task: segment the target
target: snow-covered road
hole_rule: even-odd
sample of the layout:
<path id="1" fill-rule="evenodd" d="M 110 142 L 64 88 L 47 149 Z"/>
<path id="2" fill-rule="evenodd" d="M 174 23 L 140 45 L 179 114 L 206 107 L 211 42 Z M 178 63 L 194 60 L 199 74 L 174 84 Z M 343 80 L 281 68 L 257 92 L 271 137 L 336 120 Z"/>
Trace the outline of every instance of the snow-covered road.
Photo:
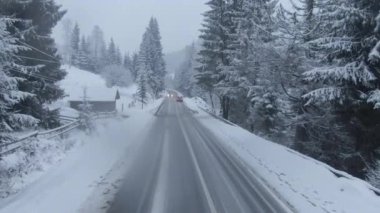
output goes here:
<path id="1" fill-rule="evenodd" d="M 140 148 L 136 151 L 133 165 L 128 169 L 126 178 L 108 213 L 131 212 L 137 213 L 142 212 L 184 213 L 202 212 L 261 212 L 265 213 L 274 212 L 287 212 L 287 207 L 251 172 L 244 168 L 241 162 L 233 155 L 196 119 L 188 108 L 172 99 L 168 98 L 164 102 L 151 129 L 147 130 L 146 138 Z"/>
<path id="2" fill-rule="evenodd" d="M 0 201 L 0 213 L 87 213 L 162 212 L 166 213 L 177 212 L 213 212 L 304 212 L 311 213 L 342 212 L 353 213 L 360 212 L 377 213 L 380 207 L 379 191 L 365 182 L 333 169 L 326 165 L 280 145 L 264 140 L 237 126 L 211 115 L 200 109 L 207 106 L 199 99 L 185 99 L 185 103 L 178 103 L 173 99 L 155 100 L 143 110 L 139 108 L 128 109 L 129 119 L 117 119 L 103 120 L 96 123 L 96 130 L 91 135 L 75 134 L 68 137 L 81 141 L 75 148 L 46 170 L 42 169 L 41 175 L 17 193 Z"/>

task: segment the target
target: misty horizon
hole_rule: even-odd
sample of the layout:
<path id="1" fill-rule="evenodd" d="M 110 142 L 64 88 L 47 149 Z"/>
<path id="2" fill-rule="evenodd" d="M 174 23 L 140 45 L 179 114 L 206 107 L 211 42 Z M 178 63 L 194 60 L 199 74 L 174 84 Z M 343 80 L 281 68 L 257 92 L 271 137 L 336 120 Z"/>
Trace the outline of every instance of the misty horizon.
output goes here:
<path id="1" fill-rule="evenodd" d="M 166 0 L 162 1 L 146 0 L 142 1 L 134 0 L 130 0 L 126 1 L 120 0 L 113 1 L 112 5 L 104 1 L 91 1 L 57 0 L 58 4 L 62 5 L 62 9 L 68 10 L 65 19 L 69 19 L 74 23 L 78 23 L 83 34 L 89 35 L 92 29 L 96 24 L 104 30 L 107 43 L 112 38 L 119 45 L 123 53 L 126 52 L 132 53 L 137 51 L 141 42 L 141 37 L 145 30 L 150 18 L 153 17 L 157 18 L 160 26 L 164 52 L 168 53 L 180 50 L 192 42 L 197 40 L 200 33 L 201 25 L 203 18 L 201 14 L 207 10 L 206 0 L 186 1 L 188 0 Z M 58 44 L 61 44 L 62 40 L 61 36 L 62 24 L 58 24 L 54 30 L 54 36 Z M 86 6 L 91 3 L 91 7 Z"/>

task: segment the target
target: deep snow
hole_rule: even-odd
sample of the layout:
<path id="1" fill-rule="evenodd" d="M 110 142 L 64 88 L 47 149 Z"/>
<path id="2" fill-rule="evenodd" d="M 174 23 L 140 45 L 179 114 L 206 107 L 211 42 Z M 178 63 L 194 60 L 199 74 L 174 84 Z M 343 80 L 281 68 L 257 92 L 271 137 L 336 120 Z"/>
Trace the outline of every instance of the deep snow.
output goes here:
<path id="1" fill-rule="evenodd" d="M 371 213 L 378 213 L 380 210 L 380 196 L 376 195 L 374 191 L 375 189 L 366 182 L 351 176 L 343 172 L 337 171 L 325 164 L 310 158 L 278 144 L 266 140 L 256 136 L 249 132 L 235 125 L 229 124 L 210 115 L 200 108 L 209 108 L 208 105 L 198 98 L 192 99 L 186 98 L 185 102 L 188 107 L 194 111 L 196 111 L 195 116 L 212 132 L 217 136 L 224 145 L 242 160 L 251 171 L 261 177 L 262 181 L 298 212 L 316 213 L 319 212 L 337 212 L 356 213 L 360 212 Z M 338 178 L 334 173 L 339 174 Z"/>
<path id="2" fill-rule="evenodd" d="M 61 84 L 69 96 L 60 102 L 55 103 L 55 107 L 61 108 L 61 113 L 70 116 L 75 116 L 77 112 L 67 107 L 67 100 L 73 97 L 82 95 L 82 88 L 88 85 L 96 90 L 109 91 L 113 93 L 118 89 L 122 97 L 118 102 L 118 108 L 120 112 L 122 104 L 129 119 L 119 118 L 102 120 L 95 122 L 95 132 L 89 135 L 79 131 L 72 133 L 66 138 L 59 140 L 45 140 L 35 141 L 29 145 L 37 156 L 28 168 L 22 168 L 29 172 L 9 180 L 9 184 L 13 187 L 13 192 L 19 192 L 0 201 L 0 213 L 48 213 L 89 212 L 96 213 L 104 212 L 117 189 L 120 182 L 131 162 L 129 157 L 144 138 L 144 130 L 153 123 L 154 115 L 162 100 L 158 100 L 151 103 L 143 111 L 137 106 L 131 108 L 133 101 L 132 97 L 136 90 L 135 85 L 129 88 L 106 88 L 105 82 L 100 76 L 74 68 L 67 68 L 68 76 Z M 262 182 L 272 189 L 276 194 L 298 212 L 353 212 L 378 213 L 380 208 L 380 197 L 374 193 L 375 189 L 367 183 L 342 172 L 335 170 L 327 165 L 282 146 L 262 139 L 239 127 L 209 114 L 213 110 L 201 98 L 190 99 L 186 98 L 184 103 L 194 112 L 194 116 L 202 122 L 206 128 L 213 132 L 232 153 L 239 157 L 251 172 L 262 178 Z M 18 152 L 5 158 L 0 163 L 1 167 L 16 168 L 25 161 L 25 152 Z M 93 98 L 103 98 L 104 93 L 95 92 Z"/>
<path id="3" fill-rule="evenodd" d="M 61 115 L 72 117 L 77 117 L 78 113 L 74 110 L 70 108 L 68 101 L 73 100 L 82 100 L 84 93 L 84 87 L 87 91 L 87 96 L 89 100 L 103 101 L 107 101 L 114 100 L 118 90 L 122 98 L 117 101 L 117 109 L 120 113 L 123 109 L 127 110 L 129 104 L 133 102 L 133 95 L 136 93 L 137 87 L 136 85 L 132 85 L 126 88 L 120 87 L 116 87 L 108 88 L 104 79 L 99 75 L 86 71 L 80 69 L 72 66 L 66 65 L 62 67 L 67 71 L 67 75 L 63 81 L 59 82 L 60 87 L 64 89 L 66 95 L 63 99 L 58 101 L 51 106 L 51 108 L 61 108 Z"/>
<path id="4" fill-rule="evenodd" d="M 95 128 L 90 135 L 78 130 L 63 139 L 37 140 L 29 143 L 36 156 L 32 162 L 26 162 L 26 152 L 22 150 L 6 157 L 1 162 L 4 169 L 21 168 L 19 165 L 26 164 L 27 166 L 22 168 L 19 175 L 15 176 L 9 180 L 12 195 L 0 201 L 0 213 L 46 213 L 93 212 L 100 211 L 112 196 L 112 192 L 120 178 L 124 176 L 124 171 L 127 167 L 128 161 L 128 156 L 143 137 L 143 131 L 151 122 L 158 107 L 162 100 L 151 101 L 142 111 L 139 107 L 128 107 L 133 101 L 133 95 L 136 91 L 136 87 L 132 86 L 128 88 L 107 88 L 103 79 L 95 74 L 72 67 L 65 66 L 69 76 L 59 84 L 69 96 L 49 107 L 62 109 L 60 114 L 76 118 L 78 112 L 67 107 L 67 101 L 82 95 L 83 87 L 92 88 L 91 98 L 102 99 L 107 92 L 113 93 L 119 90 L 121 98 L 117 103 L 119 114 L 124 104 L 124 115 L 128 115 L 128 119 L 120 117 L 96 121 L 94 124 Z"/>
<path id="5" fill-rule="evenodd" d="M 103 178 L 114 168 L 119 165 L 121 159 L 128 159 L 128 154 L 138 142 L 143 134 L 144 127 L 150 123 L 149 121 L 153 116 L 150 112 L 143 111 L 139 112 L 135 112 L 133 116 L 127 119 L 121 119 L 117 120 L 113 119 L 98 121 L 96 125 L 96 132 L 90 135 L 81 138 L 83 145 L 75 149 L 53 167 L 48 170 L 36 181 L 18 193 L 0 202 L 0 213 L 52 213 L 60 213 L 77 212 L 81 209 L 89 209 L 91 206 L 84 207 L 83 205 L 88 202 L 88 198 L 97 191 L 100 186 L 105 183 Z M 123 173 L 120 173 L 116 180 L 122 177 Z M 98 201 L 102 201 L 102 197 L 97 197 Z"/>

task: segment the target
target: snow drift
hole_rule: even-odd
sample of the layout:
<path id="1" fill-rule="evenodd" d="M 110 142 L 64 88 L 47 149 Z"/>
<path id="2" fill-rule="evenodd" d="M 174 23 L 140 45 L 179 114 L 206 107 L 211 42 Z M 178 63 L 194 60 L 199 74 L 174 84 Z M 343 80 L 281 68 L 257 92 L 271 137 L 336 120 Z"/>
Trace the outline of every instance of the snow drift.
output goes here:
<path id="1" fill-rule="evenodd" d="M 195 115 L 208 129 L 216 135 L 219 139 L 233 154 L 237 155 L 246 166 L 255 173 L 259 175 L 265 183 L 297 212 L 350 212 L 355 213 L 359 212 L 374 213 L 379 212 L 380 204 L 379 190 L 371 186 L 366 182 L 351 176 L 343 172 L 335 170 L 327 165 L 303 155 L 295 151 L 256 136 L 249 132 L 237 126 L 228 123 L 209 115 L 208 113 L 200 109 L 209 108 L 198 98 L 193 99 L 185 99 L 186 105 L 191 109 L 198 112 Z"/>

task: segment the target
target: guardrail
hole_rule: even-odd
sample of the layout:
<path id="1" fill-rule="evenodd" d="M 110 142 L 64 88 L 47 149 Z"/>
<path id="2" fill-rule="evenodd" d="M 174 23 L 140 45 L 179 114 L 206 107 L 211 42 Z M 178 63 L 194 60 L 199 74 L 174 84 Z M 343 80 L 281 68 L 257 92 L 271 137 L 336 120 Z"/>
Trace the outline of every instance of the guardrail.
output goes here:
<path id="1" fill-rule="evenodd" d="M 78 119 L 74 119 L 69 117 L 65 117 L 62 121 L 70 121 L 70 123 L 69 123 L 57 128 L 45 131 L 36 131 L 28 134 L 19 138 L 12 142 L 1 144 L 0 145 L 0 157 L 13 153 L 19 149 L 25 146 L 26 143 L 31 142 L 31 139 L 38 138 L 42 138 L 49 139 L 57 137 L 69 132 L 81 126 L 83 122 L 82 121 Z M 103 119 L 112 117 L 117 115 L 117 113 L 115 112 L 105 112 L 103 113 L 97 113 L 92 115 L 91 118 L 96 120 L 97 119 Z"/>

